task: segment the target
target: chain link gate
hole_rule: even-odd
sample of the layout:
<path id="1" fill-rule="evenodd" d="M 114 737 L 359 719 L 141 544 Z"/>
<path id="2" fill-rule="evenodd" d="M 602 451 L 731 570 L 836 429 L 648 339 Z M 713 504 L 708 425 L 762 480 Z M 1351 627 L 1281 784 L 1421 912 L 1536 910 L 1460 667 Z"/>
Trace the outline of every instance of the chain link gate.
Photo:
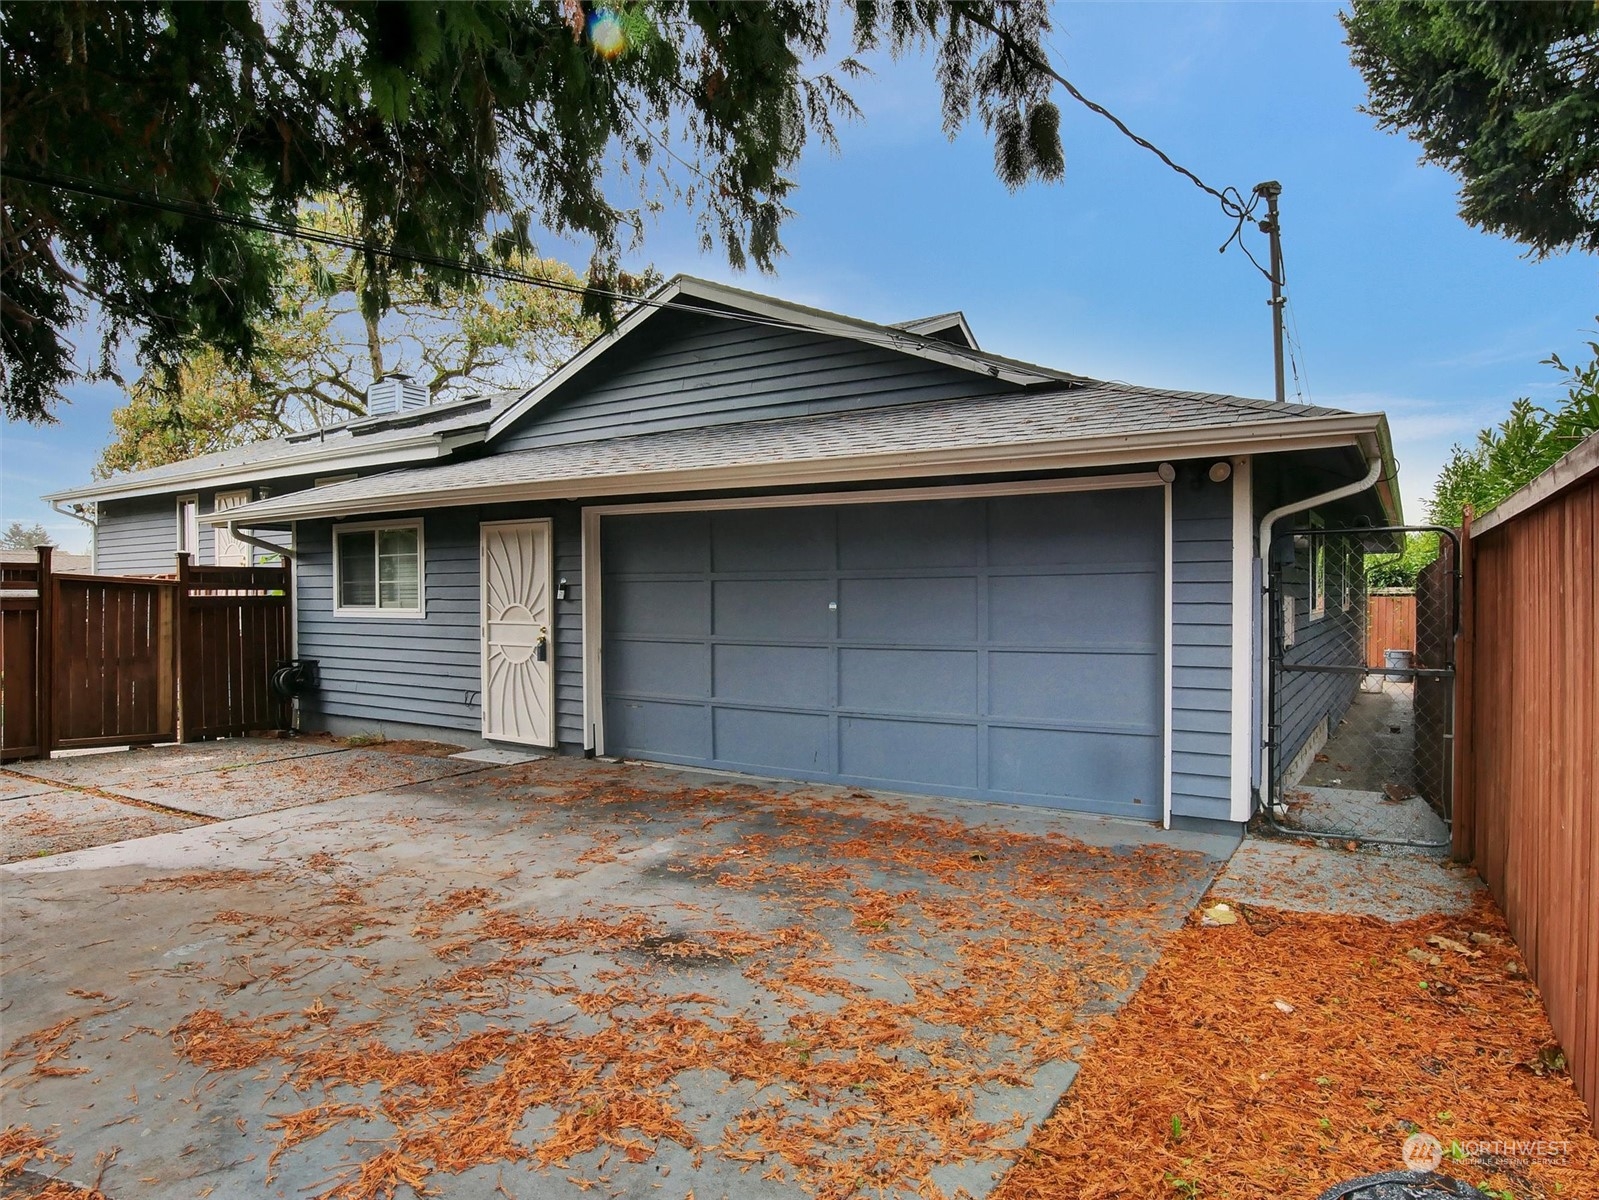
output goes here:
<path id="1" fill-rule="evenodd" d="M 1273 540 L 1269 561 L 1269 765 L 1267 823 L 1286 834 L 1439 850 L 1449 847 L 1454 733 L 1454 693 L 1460 586 L 1458 537 L 1453 530 L 1435 526 L 1300 529 Z M 1369 557 L 1397 556 L 1409 533 L 1437 533 L 1439 557 L 1422 570 L 1413 593 L 1369 588 Z"/>

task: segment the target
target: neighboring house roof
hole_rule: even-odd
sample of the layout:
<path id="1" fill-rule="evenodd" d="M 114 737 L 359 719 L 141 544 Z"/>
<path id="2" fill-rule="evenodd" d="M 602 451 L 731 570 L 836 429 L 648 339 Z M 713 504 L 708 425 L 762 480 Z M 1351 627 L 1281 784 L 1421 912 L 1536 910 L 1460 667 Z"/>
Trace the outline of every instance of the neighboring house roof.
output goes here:
<path id="1" fill-rule="evenodd" d="M 893 327 L 921 335 L 968 347 L 975 350 L 980 348 L 976 338 L 962 312 L 956 311 L 904 322 L 896 323 Z"/>
<path id="2" fill-rule="evenodd" d="M 637 494 L 681 490 L 764 487 L 977 472 L 1042 470 L 1141 462 L 1167 457 L 1293 450 L 1364 442 L 1369 454 L 1381 454 L 1391 462 L 1385 417 L 1303 405 L 1289 405 L 1218 395 L 1101 383 L 1071 389 L 1016 393 L 671 431 L 503 453 L 432 467 L 392 472 L 254 503 L 205 518 L 217 525 L 231 519 L 247 525 L 428 506 L 473 504 L 498 499 Z"/>
<path id="3" fill-rule="evenodd" d="M 86 573 L 92 571 L 92 556 L 85 554 L 75 554 L 56 549 L 52 555 L 52 570 L 56 572 L 71 573 Z M 31 549 L 0 549 L 0 563 L 15 563 L 30 564 L 38 562 L 36 551 Z"/>
<path id="4" fill-rule="evenodd" d="M 401 412 L 363 417 L 321 429 L 301 432 L 191 458 L 177 463 L 115 475 L 95 483 L 47 495 L 46 501 L 102 500 L 162 494 L 202 486 L 216 486 L 316 474 L 332 474 L 350 470 L 438 460 L 461 446 L 482 440 L 493 417 L 523 395 L 526 389 L 515 389 Z"/>

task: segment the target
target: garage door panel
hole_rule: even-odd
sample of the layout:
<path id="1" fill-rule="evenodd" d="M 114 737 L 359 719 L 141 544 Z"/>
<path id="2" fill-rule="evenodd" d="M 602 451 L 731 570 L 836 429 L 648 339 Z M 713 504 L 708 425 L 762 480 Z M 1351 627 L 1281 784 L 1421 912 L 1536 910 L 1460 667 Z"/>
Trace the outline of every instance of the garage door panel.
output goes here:
<path id="1" fill-rule="evenodd" d="M 992 566 L 1047 565 L 1141 559 L 1158 562 L 1163 555 L 1163 503 L 1159 491 L 1141 490 L 1067 493 L 997 498 L 989 503 L 989 561 Z"/>
<path id="2" fill-rule="evenodd" d="M 849 777 L 966 790 L 977 789 L 977 731 L 974 725 L 966 725 L 861 717 L 842 717 L 839 721 L 839 773 Z"/>
<path id="3" fill-rule="evenodd" d="M 611 699 L 605 706 L 607 736 L 636 756 L 700 760 L 709 759 L 712 755 L 708 708 L 703 705 L 629 699 Z"/>
<path id="4" fill-rule="evenodd" d="M 624 586 L 607 585 L 604 591 L 605 631 L 647 637 L 706 637 L 710 632 L 710 586 L 705 580 L 683 581 L 679 580 L 629 579 Z"/>
<path id="5" fill-rule="evenodd" d="M 836 584 L 830 579 L 793 579 L 733 580 L 719 579 L 714 584 L 714 632 L 717 637 L 813 642 L 831 640 L 835 625 L 835 614 L 831 606 L 836 598 Z"/>
<path id="6" fill-rule="evenodd" d="M 786 508 L 742 511 L 723 511 L 712 514 L 712 570 L 718 572 L 781 570 L 830 570 L 836 566 L 834 510 L 822 508 Z"/>
<path id="7" fill-rule="evenodd" d="M 709 569 L 708 515 L 701 513 L 610 516 L 606 521 L 603 548 L 607 569 L 619 567 L 633 573 L 702 573 Z"/>
<path id="8" fill-rule="evenodd" d="M 770 774 L 1157 818 L 1164 783 L 1164 508 L 1159 490 L 828 506 L 602 519 L 605 749 L 612 754 Z M 1197 658 L 1187 646 L 1173 674 L 1181 687 Z"/>
<path id="9" fill-rule="evenodd" d="M 1067 573 L 1057 574 L 997 575 L 990 579 L 988 629 L 991 640 L 1012 644 L 1071 647 L 1109 644 L 1157 650 L 1162 640 L 1162 589 L 1155 573 Z"/>
<path id="10" fill-rule="evenodd" d="M 831 773 L 831 719 L 820 714 L 718 707 L 714 713 L 715 759 L 730 765 L 810 774 Z"/>
<path id="11" fill-rule="evenodd" d="M 827 708 L 833 703 L 833 655 L 829 649 L 816 647 L 763 646 L 719 643 L 713 647 L 714 691 L 717 700 L 794 707 Z"/>
<path id="12" fill-rule="evenodd" d="M 986 562 L 984 509 L 979 501 L 944 502 L 869 504 L 841 512 L 838 525 L 839 567 L 848 570 L 978 567 Z"/>
<path id="13" fill-rule="evenodd" d="M 607 647 L 610 690 L 620 694 L 680 697 L 708 700 L 711 695 L 711 673 L 704 644 L 700 642 L 669 642 L 613 637 Z"/>
<path id="14" fill-rule="evenodd" d="M 843 640 L 944 645 L 970 644 L 976 639 L 978 581 L 972 577 L 884 578 L 846 578 L 839 581 L 839 631 Z"/>
<path id="15" fill-rule="evenodd" d="M 995 652 L 989 655 L 989 714 L 995 718 L 1069 725 L 1134 727 L 1141 732 L 1154 732 L 1160 729 L 1161 668 L 1158 656 L 1146 654 Z"/>
<path id="16" fill-rule="evenodd" d="M 842 709 L 896 713 L 939 714 L 973 716 L 977 714 L 979 657 L 975 651 L 967 651 L 841 647 L 839 653 L 839 704 Z"/>
<path id="17" fill-rule="evenodd" d="M 1127 735 L 997 726 L 989 729 L 989 787 L 998 792 L 1041 798 L 1057 798 L 1054 802 L 1106 811 L 1159 816 L 1162 797 L 1160 738 L 1155 735 Z"/>

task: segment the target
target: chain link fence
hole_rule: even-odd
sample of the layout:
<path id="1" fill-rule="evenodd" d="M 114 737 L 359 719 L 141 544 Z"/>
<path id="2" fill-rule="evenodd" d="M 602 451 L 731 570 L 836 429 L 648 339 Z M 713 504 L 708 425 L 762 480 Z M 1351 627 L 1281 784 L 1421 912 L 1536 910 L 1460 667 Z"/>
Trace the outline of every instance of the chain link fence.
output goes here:
<path id="1" fill-rule="evenodd" d="M 1371 529 L 1304 529 L 1276 540 L 1271 550 L 1270 601 L 1271 824 L 1289 834 L 1439 850 L 1449 846 L 1455 655 L 1459 587 L 1458 544 L 1452 531 L 1433 526 Z M 1399 558 L 1413 532 L 1437 538 L 1437 556 L 1419 572 L 1414 587 L 1372 587 L 1372 581 L 1393 582 L 1389 563 Z"/>

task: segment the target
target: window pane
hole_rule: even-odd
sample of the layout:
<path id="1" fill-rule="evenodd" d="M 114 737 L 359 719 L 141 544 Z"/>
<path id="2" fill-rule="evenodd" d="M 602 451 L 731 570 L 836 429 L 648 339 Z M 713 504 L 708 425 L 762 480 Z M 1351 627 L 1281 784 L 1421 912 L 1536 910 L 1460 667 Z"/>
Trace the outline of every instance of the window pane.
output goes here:
<path id="1" fill-rule="evenodd" d="M 375 534 L 370 531 L 337 534 L 340 580 L 340 605 L 344 607 L 371 607 L 377 604 Z"/>
<path id="2" fill-rule="evenodd" d="M 414 609 L 419 608 L 419 585 L 418 538 L 416 529 L 382 530 L 379 535 L 378 555 L 379 607 Z"/>

